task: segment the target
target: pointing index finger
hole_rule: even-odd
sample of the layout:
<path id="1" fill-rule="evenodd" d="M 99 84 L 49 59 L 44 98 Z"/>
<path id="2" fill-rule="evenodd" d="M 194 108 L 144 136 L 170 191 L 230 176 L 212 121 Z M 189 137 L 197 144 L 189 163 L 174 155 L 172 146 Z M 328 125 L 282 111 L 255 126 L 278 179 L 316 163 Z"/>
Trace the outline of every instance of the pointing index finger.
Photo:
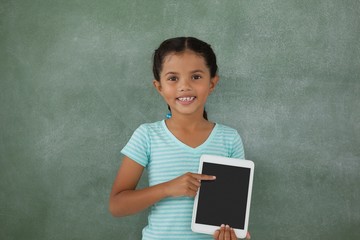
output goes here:
<path id="1" fill-rule="evenodd" d="M 216 178 L 216 176 L 203 174 L 196 174 L 192 175 L 198 180 L 215 180 Z"/>

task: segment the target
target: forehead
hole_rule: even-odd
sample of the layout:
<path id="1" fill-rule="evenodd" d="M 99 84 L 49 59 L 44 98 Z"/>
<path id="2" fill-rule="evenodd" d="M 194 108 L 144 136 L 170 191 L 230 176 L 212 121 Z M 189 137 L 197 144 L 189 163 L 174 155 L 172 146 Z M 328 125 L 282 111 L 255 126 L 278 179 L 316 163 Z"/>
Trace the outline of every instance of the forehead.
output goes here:
<path id="1" fill-rule="evenodd" d="M 189 50 L 187 50 L 183 52 L 173 52 L 168 54 L 164 59 L 163 66 L 163 70 L 168 69 L 183 69 L 185 70 L 190 69 L 188 70 L 197 69 L 207 69 L 206 62 L 205 64 L 205 59 L 199 54 Z"/>

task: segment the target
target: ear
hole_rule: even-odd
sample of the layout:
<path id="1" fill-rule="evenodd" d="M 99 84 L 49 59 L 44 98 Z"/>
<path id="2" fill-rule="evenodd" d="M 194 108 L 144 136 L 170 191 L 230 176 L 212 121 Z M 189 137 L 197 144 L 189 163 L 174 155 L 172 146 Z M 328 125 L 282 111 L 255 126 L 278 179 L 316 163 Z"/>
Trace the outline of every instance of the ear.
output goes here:
<path id="1" fill-rule="evenodd" d="M 153 85 L 157 91 L 161 94 L 163 93 L 161 91 L 162 89 L 160 81 L 154 80 L 153 81 Z"/>
<path id="2" fill-rule="evenodd" d="M 215 88 L 219 80 L 219 76 L 217 75 L 214 76 L 214 77 L 210 79 L 210 92 L 212 92 Z"/>

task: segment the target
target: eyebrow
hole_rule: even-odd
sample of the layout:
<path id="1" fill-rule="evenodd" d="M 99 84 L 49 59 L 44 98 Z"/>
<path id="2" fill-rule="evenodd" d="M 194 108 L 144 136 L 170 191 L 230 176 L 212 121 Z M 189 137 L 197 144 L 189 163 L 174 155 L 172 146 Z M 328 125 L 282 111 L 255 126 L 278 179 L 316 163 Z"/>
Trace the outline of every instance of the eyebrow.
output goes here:
<path id="1" fill-rule="evenodd" d="M 165 76 L 168 75 L 175 75 L 179 73 L 175 72 L 169 71 L 171 72 L 167 72 L 165 75 Z"/>
<path id="2" fill-rule="evenodd" d="M 197 69 L 190 72 L 193 74 L 194 73 L 204 73 L 204 71 L 200 69 Z M 177 72 L 172 71 L 168 72 L 164 75 L 166 76 L 167 75 L 171 75 L 175 74 L 175 75 L 179 73 Z"/>
<path id="3" fill-rule="evenodd" d="M 200 72 L 201 73 L 205 73 L 203 70 L 199 69 L 195 70 L 194 70 L 190 73 L 195 73 Z"/>

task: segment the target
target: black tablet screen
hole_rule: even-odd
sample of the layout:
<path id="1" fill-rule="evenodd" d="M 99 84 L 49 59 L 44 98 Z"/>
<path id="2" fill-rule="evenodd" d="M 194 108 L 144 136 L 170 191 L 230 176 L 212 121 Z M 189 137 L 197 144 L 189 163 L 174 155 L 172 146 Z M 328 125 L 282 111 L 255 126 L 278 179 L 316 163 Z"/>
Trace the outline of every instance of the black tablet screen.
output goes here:
<path id="1" fill-rule="evenodd" d="M 250 174 L 250 169 L 241 167 L 223 165 L 205 162 L 203 163 L 202 174 L 216 175 L 216 180 L 212 181 L 202 181 L 199 195 L 197 211 L 195 222 L 201 224 L 205 224 L 219 226 L 222 224 L 227 224 L 233 228 L 244 229 L 246 209 Z"/>

